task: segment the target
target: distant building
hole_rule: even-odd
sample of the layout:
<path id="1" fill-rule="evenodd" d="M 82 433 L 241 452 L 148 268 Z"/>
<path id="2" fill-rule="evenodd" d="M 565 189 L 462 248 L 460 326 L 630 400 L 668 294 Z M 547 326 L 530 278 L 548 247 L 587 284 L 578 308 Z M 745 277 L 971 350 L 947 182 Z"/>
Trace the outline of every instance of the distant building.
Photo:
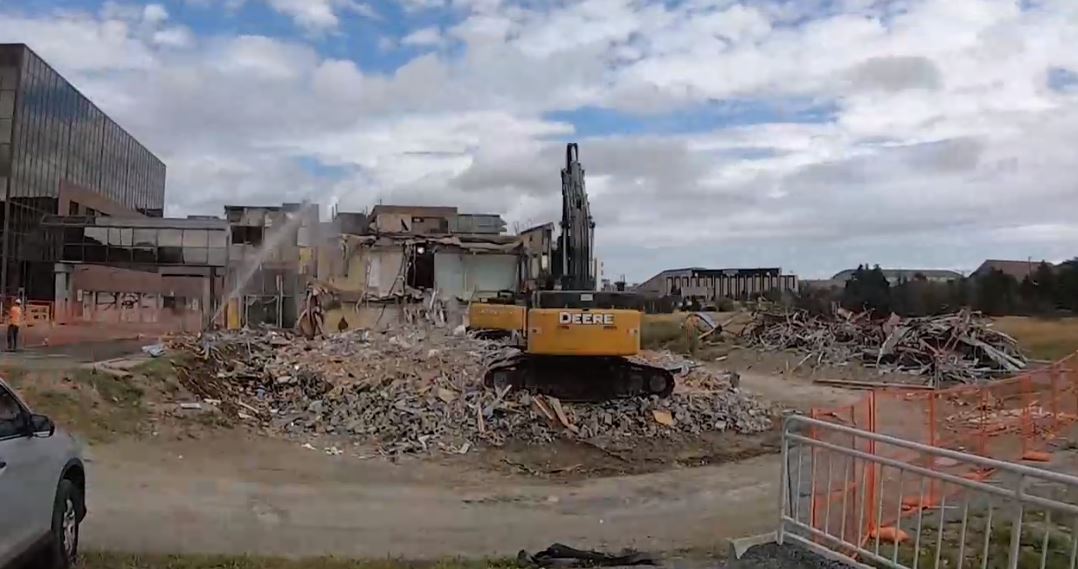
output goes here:
<path id="1" fill-rule="evenodd" d="M 744 268 L 706 269 L 697 267 L 663 271 L 633 288 L 636 292 L 650 296 L 662 297 L 667 296 L 678 296 L 684 299 L 705 302 L 714 301 L 721 298 L 744 299 L 752 298 L 774 290 L 786 292 L 797 292 L 799 284 L 796 275 L 784 275 L 780 268 Z"/>
<path id="2" fill-rule="evenodd" d="M 978 278 L 986 275 L 990 273 L 994 270 L 1000 271 L 1020 281 L 1024 279 L 1035 272 L 1040 264 L 1046 261 L 1016 260 L 996 260 L 990 259 L 985 261 L 972 273 L 971 277 Z M 1053 264 L 1048 263 L 1050 267 Z"/>
<path id="3" fill-rule="evenodd" d="M 53 243 L 46 242 L 40 223 L 44 216 L 67 215 L 74 216 L 161 217 L 163 213 L 166 169 L 164 163 L 89 100 L 24 44 L 0 44 L 0 200 L 9 198 L 0 212 L 8 218 L 0 226 L 6 229 L 6 292 L 15 293 L 21 288 L 30 299 L 52 300 L 55 293 L 53 266 L 58 254 Z"/>
<path id="4" fill-rule="evenodd" d="M 881 269 L 885 277 L 892 286 L 905 282 L 923 278 L 930 282 L 941 282 L 956 281 L 964 278 L 962 274 L 956 271 L 931 269 Z M 852 277 L 857 269 L 847 269 L 835 274 L 829 281 L 841 286 Z"/>

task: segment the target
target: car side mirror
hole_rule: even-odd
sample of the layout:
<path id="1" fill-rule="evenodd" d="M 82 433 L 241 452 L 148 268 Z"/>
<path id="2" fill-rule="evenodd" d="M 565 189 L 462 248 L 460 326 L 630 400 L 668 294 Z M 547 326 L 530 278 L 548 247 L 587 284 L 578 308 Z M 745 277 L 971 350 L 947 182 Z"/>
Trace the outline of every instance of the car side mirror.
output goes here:
<path id="1" fill-rule="evenodd" d="M 30 416 L 30 430 L 32 435 L 42 437 L 51 437 L 55 432 L 56 427 L 51 419 L 44 415 L 34 414 Z"/>

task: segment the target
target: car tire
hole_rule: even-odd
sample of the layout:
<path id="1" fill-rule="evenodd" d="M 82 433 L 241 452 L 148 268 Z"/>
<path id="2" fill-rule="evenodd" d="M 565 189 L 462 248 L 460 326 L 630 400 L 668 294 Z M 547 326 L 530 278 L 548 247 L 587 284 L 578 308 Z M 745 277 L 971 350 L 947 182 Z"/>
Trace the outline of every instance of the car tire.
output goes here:
<path id="1" fill-rule="evenodd" d="M 58 486 L 54 502 L 50 540 L 42 554 L 40 566 L 50 569 L 70 569 L 76 565 L 78 549 L 81 502 L 81 494 L 76 485 L 70 480 L 65 478 L 61 480 Z"/>

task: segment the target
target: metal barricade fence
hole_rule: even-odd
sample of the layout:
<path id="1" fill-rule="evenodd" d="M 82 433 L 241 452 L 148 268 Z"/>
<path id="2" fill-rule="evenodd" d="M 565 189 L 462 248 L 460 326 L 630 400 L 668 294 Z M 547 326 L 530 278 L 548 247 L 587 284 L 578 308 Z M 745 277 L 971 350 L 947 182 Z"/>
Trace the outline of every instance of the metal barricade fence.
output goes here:
<path id="1" fill-rule="evenodd" d="M 783 428 L 778 542 L 791 542 L 857 567 L 932 568 L 1006 568 L 1075 569 L 1078 563 L 1078 477 L 929 445 L 810 417 L 789 416 Z M 819 495 L 824 495 L 827 512 L 820 518 L 814 510 Z M 927 498 L 934 491 L 936 501 Z"/>
<path id="2" fill-rule="evenodd" d="M 963 386 L 942 390 L 882 390 L 871 392 L 855 405 L 811 411 L 811 418 L 935 447 L 1006 461 L 1047 461 L 1051 455 L 1047 452 L 1054 439 L 1078 421 L 1078 374 L 1075 355 L 1044 368 L 1015 377 L 975 386 Z M 842 477 L 843 484 L 827 493 L 812 492 L 807 508 L 812 526 L 818 529 L 852 521 L 837 519 L 838 502 L 856 500 L 860 492 L 873 493 L 884 487 L 898 493 L 902 508 L 881 513 L 880 527 L 892 527 L 901 517 L 915 515 L 922 507 L 936 507 L 955 486 L 929 481 L 924 492 L 910 482 L 899 478 L 899 472 L 890 468 L 881 472 L 852 470 L 849 481 L 845 480 L 847 465 L 812 461 L 815 480 L 822 480 L 829 475 Z M 986 478 L 994 472 L 975 464 L 932 459 L 905 447 L 889 445 L 880 446 L 867 439 L 850 437 L 841 432 L 809 428 L 808 434 L 814 439 L 940 472 L 973 480 Z"/>

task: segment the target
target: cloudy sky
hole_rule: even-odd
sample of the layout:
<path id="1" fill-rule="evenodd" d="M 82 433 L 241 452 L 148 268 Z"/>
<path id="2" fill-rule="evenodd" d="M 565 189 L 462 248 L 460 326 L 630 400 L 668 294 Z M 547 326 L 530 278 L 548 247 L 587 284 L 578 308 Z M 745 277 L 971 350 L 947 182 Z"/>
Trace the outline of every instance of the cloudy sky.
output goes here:
<path id="1" fill-rule="evenodd" d="M 974 268 L 984 257 L 1061 260 L 1078 254 L 1078 0 L 163 0 L 152 3 L 85 0 L 0 0 L 0 41 L 26 42 L 168 164 L 167 214 L 220 213 L 223 203 L 268 204 L 305 199 L 354 211 L 378 203 L 457 205 L 464 211 L 502 213 L 515 227 L 556 220 L 560 207 L 560 172 L 566 141 L 579 141 L 596 223 L 598 247 L 608 275 L 640 280 L 662 269 L 683 266 L 778 266 L 806 277 L 825 276 L 862 262 L 909 268 Z"/>

